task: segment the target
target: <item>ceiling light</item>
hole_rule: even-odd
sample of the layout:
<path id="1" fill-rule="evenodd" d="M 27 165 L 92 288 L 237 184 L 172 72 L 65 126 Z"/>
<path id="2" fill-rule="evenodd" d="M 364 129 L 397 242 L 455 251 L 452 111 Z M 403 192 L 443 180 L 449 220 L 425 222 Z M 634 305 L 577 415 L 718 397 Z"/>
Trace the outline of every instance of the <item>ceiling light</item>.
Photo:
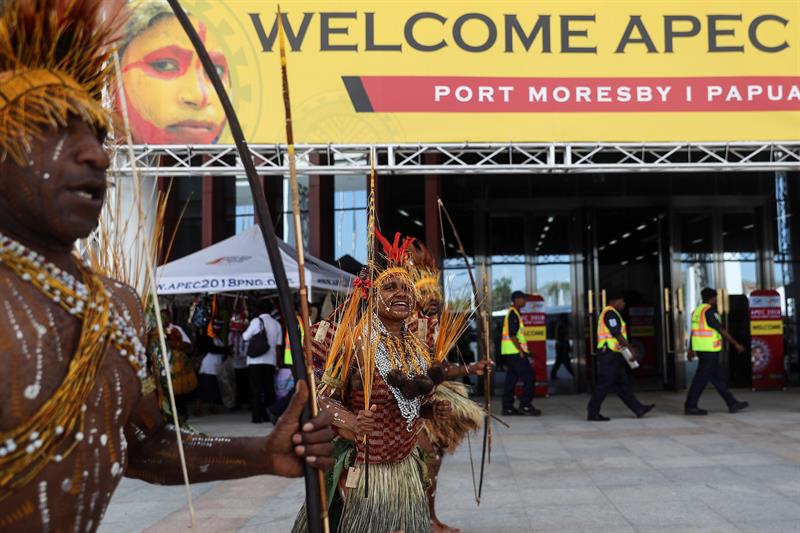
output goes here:
<path id="1" fill-rule="evenodd" d="M 644 259 L 644 256 L 642 255 L 638 256 L 636 258 L 637 261 L 640 261 Z"/>
<path id="2" fill-rule="evenodd" d="M 640 231 L 644 230 L 646 228 L 646 224 L 642 224 L 636 227 L 637 230 Z"/>
<path id="3" fill-rule="evenodd" d="M 701 238 L 699 238 L 692 241 L 691 240 L 691 244 L 698 244 L 703 242 L 703 239 Z"/>
<path id="4" fill-rule="evenodd" d="M 544 233 L 545 232 L 549 231 L 550 227 L 551 226 L 547 225 L 543 228 Z"/>
<path id="5" fill-rule="evenodd" d="M 654 256 L 658 256 L 659 252 L 657 251 L 653 251 L 655 252 L 652 252 L 653 257 Z"/>
<path id="6" fill-rule="evenodd" d="M 407 216 L 406 217 L 410 216 L 408 212 L 402 209 L 398 209 L 397 212 L 403 216 Z"/>
<path id="7" fill-rule="evenodd" d="M 554 221 L 554 217 L 553 216 L 549 216 L 551 217 L 548 217 L 547 221 L 548 223 L 552 223 Z"/>
<path id="8" fill-rule="evenodd" d="M 754 228 L 754 224 L 749 224 L 742 227 L 744 228 L 742 229 L 747 230 L 752 229 Z"/>
<path id="9" fill-rule="evenodd" d="M 628 264 L 630 262 L 627 260 L 625 260 L 621 262 L 620 265 L 624 266 Z"/>
<path id="10" fill-rule="evenodd" d="M 599 248 L 600 252 L 601 251 L 605 250 L 606 246 L 605 245 L 601 245 Z"/>
<path id="11" fill-rule="evenodd" d="M 424 224 L 419 220 L 414 218 L 413 223 L 416 225 L 421 227 Z"/>
<path id="12" fill-rule="evenodd" d="M 615 239 L 609 242 L 610 247 L 611 246 L 616 245 L 618 241 Z"/>
<path id="13" fill-rule="evenodd" d="M 622 239 L 626 239 L 630 237 L 631 235 L 631 233 L 629 232 L 625 233 L 621 236 Z"/>

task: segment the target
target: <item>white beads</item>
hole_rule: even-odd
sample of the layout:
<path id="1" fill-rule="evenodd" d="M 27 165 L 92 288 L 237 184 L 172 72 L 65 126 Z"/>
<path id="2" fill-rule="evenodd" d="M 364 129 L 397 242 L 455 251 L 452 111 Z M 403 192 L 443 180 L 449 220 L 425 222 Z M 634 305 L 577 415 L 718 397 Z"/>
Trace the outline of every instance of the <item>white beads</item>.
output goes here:
<path id="1" fill-rule="evenodd" d="M 76 441 L 80 442 L 84 439 L 84 435 L 83 432 L 77 432 L 74 437 Z"/>
<path id="2" fill-rule="evenodd" d="M 56 426 L 56 427 L 54 430 L 55 435 L 59 436 L 63 434 L 64 432 L 64 427 L 59 425 L 60 426 Z"/>

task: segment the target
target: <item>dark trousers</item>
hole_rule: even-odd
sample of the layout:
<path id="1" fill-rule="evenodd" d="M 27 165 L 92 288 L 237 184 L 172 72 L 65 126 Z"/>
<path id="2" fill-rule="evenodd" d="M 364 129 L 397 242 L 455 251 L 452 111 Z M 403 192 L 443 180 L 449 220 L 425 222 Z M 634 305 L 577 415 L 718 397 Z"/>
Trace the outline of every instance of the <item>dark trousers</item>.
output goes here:
<path id="1" fill-rule="evenodd" d="M 264 420 L 267 416 L 266 408 L 273 403 L 275 399 L 274 386 L 275 366 L 267 364 L 258 364 L 254 365 L 248 365 L 248 375 L 250 382 L 250 399 L 252 418 L 255 421 L 259 421 Z"/>
<path id="2" fill-rule="evenodd" d="M 569 348 L 562 348 L 557 345 L 556 350 L 556 357 L 550 375 L 551 379 L 556 379 L 559 368 L 563 365 L 572 376 L 574 376 L 574 372 L 571 364 L 571 360 L 569 356 Z"/>
<path id="3" fill-rule="evenodd" d="M 732 394 L 727 387 L 723 368 L 719 365 L 719 356 L 720 352 L 696 352 L 698 359 L 698 365 L 696 373 L 689 389 L 685 403 L 685 407 L 690 408 L 698 408 L 698 400 L 709 382 L 714 386 L 720 395 L 729 407 L 737 402 L 736 398 Z"/>
<path id="4" fill-rule="evenodd" d="M 637 415 L 644 407 L 634 395 L 631 380 L 627 370 L 627 364 L 622 354 L 608 350 L 603 350 L 597 354 L 597 367 L 598 377 L 597 384 L 588 404 L 587 409 L 589 416 L 594 416 L 599 414 L 603 402 L 609 391 L 615 392 L 627 407 Z"/>
<path id="5" fill-rule="evenodd" d="M 530 364 L 527 357 L 522 357 L 518 355 L 504 355 L 503 357 L 507 370 L 504 386 L 504 390 L 502 402 L 503 409 L 510 409 L 514 407 L 514 392 L 517 381 L 522 381 L 522 393 L 520 397 L 519 404 L 521 408 L 531 406 L 533 398 L 533 392 L 534 378 L 533 369 Z"/>
<path id="6" fill-rule="evenodd" d="M 241 405 L 250 403 L 250 386 L 248 368 L 235 368 L 236 390 L 236 406 L 238 409 Z"/>

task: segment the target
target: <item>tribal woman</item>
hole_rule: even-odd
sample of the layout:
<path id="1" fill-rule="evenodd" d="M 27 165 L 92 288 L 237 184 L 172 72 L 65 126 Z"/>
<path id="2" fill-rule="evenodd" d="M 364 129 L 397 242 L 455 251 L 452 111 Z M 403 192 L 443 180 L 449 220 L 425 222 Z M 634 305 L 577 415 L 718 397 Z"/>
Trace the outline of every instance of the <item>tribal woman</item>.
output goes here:
<path id="1" fill-rule="evenodd" d="M 336 326 L 326 321 L 311 328 L 317 359 L 325 362 L 320 387 L 325 398 L 322 403 L 333 412 L 340 439 L 336 447 L 334 468 L 329 472 L 332 522 L 332 530 L 342 533 L 386 533 L 400 531 L 407 533 L 429 533 L 431 525 L 425 491 L 428 479 L 422 454 L 417 445 L 424 420 L 444 420 L 450 415 L 450 403 L 432 398 L 434 383 L 430 374 L 435 355 L 407 326 L 417 304 L 418 294 L 406 264 L 406 251 L 411 241 L 407 239 L 402 246 L 397 238 L 393 244 L 384 243 L 388 266 L 371 280 L 364 272 L 357 282 L 358 287 L 345 304 Z M 293 532 L 305 531 L 304 514 L 301 510 Z"/>
<path id="2" fill-rule="evenodd" d="M 444 382 L 437 384 L 433 400 L 446 401 L 451 405 L 451 416 L 446 419 L 433 419 L 425 421 L 419 440 L 420 447 L 424 450 L 427 468 L 431 483 L 427 491 L 432 532 L 456 532 L 460 531 L 441 522 L 435 513 L 435 498 L 439 471 L 445 453 L 453 453 L 469 433 L 478 430 L 484 417 L 484 410 L 469 398 L 467 386 L 456 379 L 471 375 L 483 376 L 487 369 L 491 370 L 491 361 L 481 361 L 467 365 L 449 363 L 442 359 Z M 411 247 L 411 271 L 419 297 L 416 309 L 409 322 L 410 327 L 427 346 L 436 347 L 442 325 L 452 334 L 461 333 L 466 325 L 462 317 L 445 305 L 440 282 L 440 273 L 435 260 L 425 246 L 415 241 Z"/>

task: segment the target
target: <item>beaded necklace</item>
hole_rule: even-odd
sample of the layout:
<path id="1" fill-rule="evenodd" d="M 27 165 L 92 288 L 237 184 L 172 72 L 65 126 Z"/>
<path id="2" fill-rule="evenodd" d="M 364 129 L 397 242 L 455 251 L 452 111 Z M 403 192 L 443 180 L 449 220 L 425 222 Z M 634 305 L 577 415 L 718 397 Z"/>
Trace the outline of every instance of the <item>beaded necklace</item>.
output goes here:
<path id="1" fill-rule="evenodd" d="M 407 327 L 403 324 L 401 337 L 392 336 L 379 318 L 376 316 L 372 318 L 378 327 L 372 329 L 372 342 L 376 345 L 375 364 L 385 382 L 389 372 L 394 369 L 400 370 L 408 377 L 418 374 L 426 373 L 430 362 L 427 351 L 415 336 L 408 332 Z M 418 418 L 422 402 L 419 396 L 409 400 L 404 397 L 399 389 L 395 388 L 387 382 L 387 386 L 396 400 L 401 413 L 406 422 L 406 430 L 411 431 L 414 421 Z"/>
<path id="2" fill-rule="evenodd" d="M 83 321 L 78 345 L 63 383 L 35 414 L 10 431 L 0 433 L 0 501 L 35 478 L 50 461 L 59 462 L 70 455 L 84 438 L 84 422 L 88 398 L 109 347 L 113 346 L 133 367 L 142 381 L 146 378 L 146 352 L 134 328 L 129 325 L 130 317 L 126 312 L 123 317 L 113 309 L 111 295 L 104 285 L 102 277 L 91 271 L 88 264 L 78 264 L 84 282 L 79 281 L 38 254 L 16 241 L 0 234 L 0 263 L 36 288 L 70 314 Z"/>

